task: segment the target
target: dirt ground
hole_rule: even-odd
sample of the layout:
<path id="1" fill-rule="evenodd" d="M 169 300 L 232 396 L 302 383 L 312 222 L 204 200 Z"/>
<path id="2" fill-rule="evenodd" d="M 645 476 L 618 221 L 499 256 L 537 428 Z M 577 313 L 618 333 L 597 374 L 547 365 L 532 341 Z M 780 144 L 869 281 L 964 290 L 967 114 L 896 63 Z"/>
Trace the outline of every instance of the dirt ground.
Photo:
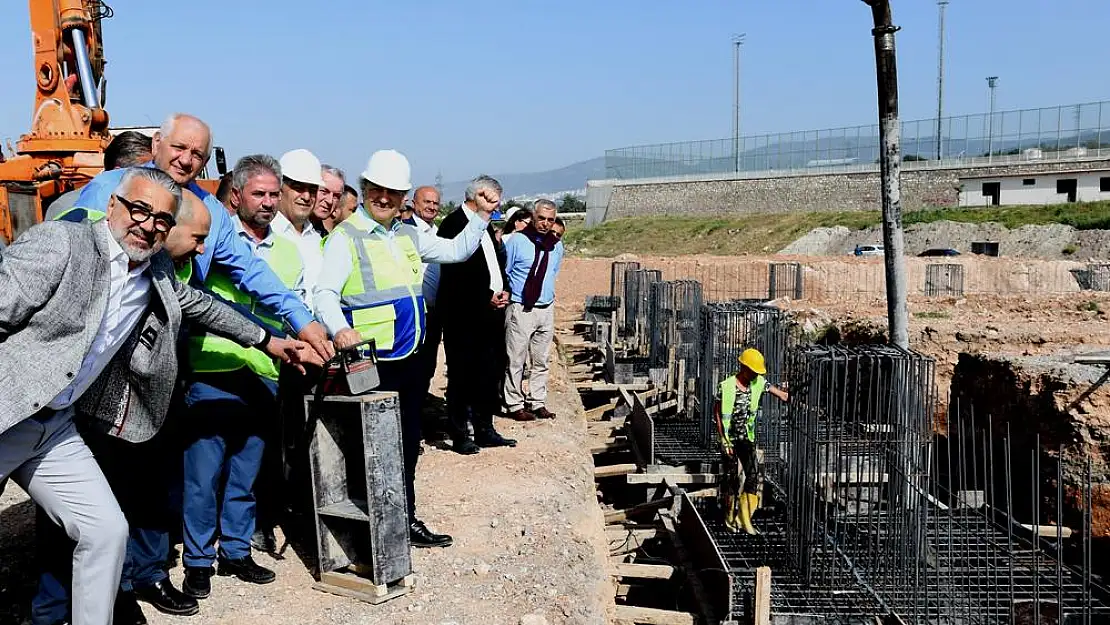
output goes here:
<path id="1" fill-rule="evenodd" d="M 279 562 L 267 555 L 256 555 L 257 562 L 277 570 L 277 582 L 258 587 L 225 577 L 213 577 L 213 596 L 201 603 L 201 613 L 192 617 L 170 617 L 143 606 L 151 625 L 322 624 L 557 624 L 592 625 L 605 623 L 613 599 L 601 513 L 597 503 L 581 404 L 560 365 L 553 364 L 549 407 L 560 416 L 555 421 L 523 423 L 498 418 L 498 431 L 519 441 L 518 447 L 493 449 L 465 457 L 426 444 L 417 472 L 418 512 L 433 530 L 452 534 L 456 543 L 448 549 L 414 550 L 415 591 L 378 607 L 313 590 L 311 574 L 291 548 Z M 11 484 L 0 500 L 0 623 L 29 623 L 29 605 L 35 582 L 33 505 L 19 488 Z M 442 361 L 432 392 L 442 397 L 444 386 Z M 181 584 L 181 567 L 170 572 L 176 584 Z"/>

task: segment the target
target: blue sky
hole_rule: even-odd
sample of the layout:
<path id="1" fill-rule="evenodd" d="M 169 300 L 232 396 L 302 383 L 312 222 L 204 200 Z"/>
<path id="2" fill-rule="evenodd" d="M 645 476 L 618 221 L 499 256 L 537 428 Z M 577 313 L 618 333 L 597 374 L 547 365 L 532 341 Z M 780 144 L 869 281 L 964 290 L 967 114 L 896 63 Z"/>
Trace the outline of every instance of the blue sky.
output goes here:
<path id="1" fill-rule="evenodd" d="M 364 1 L 270 2 L 109 0 L 117 15 L 104 25 L 109 84 L 107 106 L 114 125 L 155 125 L 168 111 L 184 110 L 208 119 L 231 161 L 247 152 L 310 148 L 323 159 L 357 174 L 372 150 L 392 147 L 410 156 L 418 183 L 430 183 L 439 170 L 448 182 L 477 174 L 540 171 L 601 155 L 605 149 L 644 143 L 728 137 L 731 131 L 732 73 L 731 35 L 747 32 L 742 71 L 744 134 L 872 123 L 876 110 L 870 11 L 860 0 L 584 0 Z M 1107 0 L 951 0 L 948 10 L 946 113 L 974 113 L 986 109 L 986 75 L 999 75 L 999 110 L 1110 99 L 1105 40 L 1110 11 Z M 935 107 L 937 9 L 933 0 L 895 0 L 902 112 L 905 119 L 933 116 Z M 26 2 L 12 0 L 0 21 L 0 140 L 14 140 L 30 123 L 33 83 Z"/>

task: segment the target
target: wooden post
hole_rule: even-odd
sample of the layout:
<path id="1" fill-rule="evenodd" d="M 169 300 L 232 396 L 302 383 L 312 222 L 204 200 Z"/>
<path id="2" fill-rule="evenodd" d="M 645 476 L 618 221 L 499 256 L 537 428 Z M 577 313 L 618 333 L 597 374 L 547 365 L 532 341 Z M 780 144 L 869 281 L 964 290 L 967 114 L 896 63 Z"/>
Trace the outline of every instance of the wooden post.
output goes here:
<path id="1" fill-rule="evenodd" d="M 770 625 L 771 589 L 771 571 L 769 567 L 763 566 L 756 569 L 754 597 L 754 610 L 753 621 L 754 625 Z"/>
<path id="2" fill-rule="evenodd" d="M 908 315 L 900 186 L 900 130 L 895 35 L 899 28 L 893 25 L 890 0 L 862 0 L 872 8 L 874 26 L 872 33 L 874 38 L 878 94 L 882 212 L 889 334 L 891 344 L 908 349 Z"/>

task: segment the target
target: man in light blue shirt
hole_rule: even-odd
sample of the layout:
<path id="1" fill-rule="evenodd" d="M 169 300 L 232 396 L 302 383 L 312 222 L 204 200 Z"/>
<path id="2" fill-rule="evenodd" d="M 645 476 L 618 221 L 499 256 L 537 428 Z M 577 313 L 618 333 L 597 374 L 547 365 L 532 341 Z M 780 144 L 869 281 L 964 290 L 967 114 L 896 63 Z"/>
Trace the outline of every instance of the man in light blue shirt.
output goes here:
<path id="1" fill-rule="evenodd" d="M 211 134 L 207 124 L 194 116 L 177 113 L 168 117 L 153 138 L 153 161 L 146 166 L 156 167 L 169 174 L 174 180 L 200 197 L 208 208 L 212 219 L 210 232 L 205 241 L 205 251 L 194 260 L 195 276 L 203 283 L 214 263 L 224 267 L 238 287 L 288 322 L 300 339 L 308 343 L 326 360 L 335 354 L 324 329 L 297 295 L 285 287 L 264 261 L 255 256 L 247 243 L 240 238 L 226 208 L 195 182 L 210 156 Z M 76 205 L 85 209 L 103 211 L 125 170 L 119 169 L 105 172 L 97 176 L 82 189 Z"/>
<path id="2" fill-rule="evenodd" d="M 546 407 L 548 360 L 554 329 L 554 314 L 555 284 L 564 253 L 564 246 L 550 231 L 556 220 L 556 205 L 549 200 L 540 200 L 535 203 L 533 223 L 505 243 L 506 270 L 511 298 L 506 314 L 505 329 L 509 364 L 504 386 L 505 400 L 509 416 L 520 421 L 556 417 Z M 531 361 L 528 398 L 522 388 L 525 365 Z"/>

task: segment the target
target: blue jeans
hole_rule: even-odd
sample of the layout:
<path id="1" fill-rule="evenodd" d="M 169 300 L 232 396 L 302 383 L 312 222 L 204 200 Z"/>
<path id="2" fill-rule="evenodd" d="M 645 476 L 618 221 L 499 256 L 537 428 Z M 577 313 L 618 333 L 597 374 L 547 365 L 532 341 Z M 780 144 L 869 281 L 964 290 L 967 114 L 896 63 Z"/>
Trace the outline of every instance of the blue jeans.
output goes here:
<path id="1" fill-rule="evenodd" d="M 256 375 L 247 368 L 230 373 L 198 374 L 186 394 L 185 401 L 190 413 L 184 462 L 183 511 L 183 564 L 187 567 L 211 568 L 217 557 L 216 543 L 218 539 L 220 555 L 228 559 L 238 559 L 251 555 L 250 538 L 255 529 L 256 505 L 253 488 L 261 467 L 264 448 L 262 419 L 278 419 L 276 398 L 277 384 Z"/>

